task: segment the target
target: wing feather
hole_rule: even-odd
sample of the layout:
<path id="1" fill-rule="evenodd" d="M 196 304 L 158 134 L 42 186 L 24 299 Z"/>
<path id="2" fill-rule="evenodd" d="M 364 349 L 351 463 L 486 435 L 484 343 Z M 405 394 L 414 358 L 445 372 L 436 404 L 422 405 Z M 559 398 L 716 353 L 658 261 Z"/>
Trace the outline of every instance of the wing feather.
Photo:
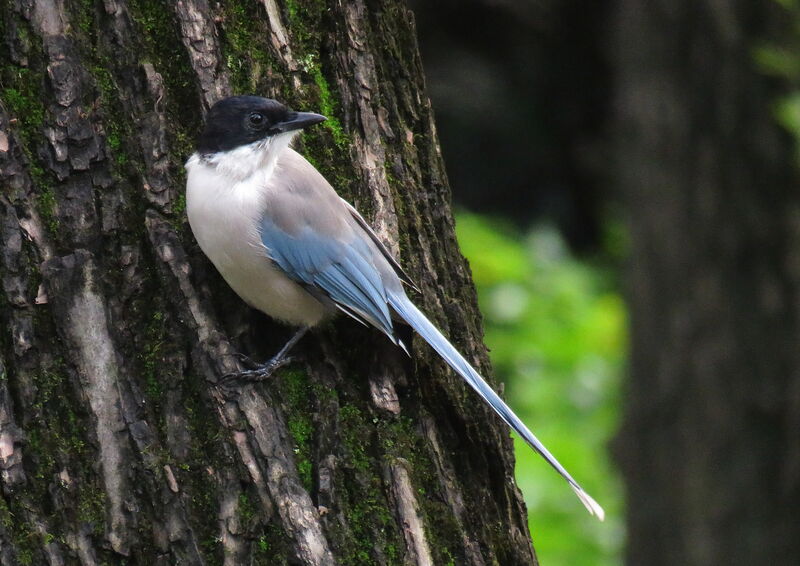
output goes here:
<path id="1" fill-rule="evenodd" d="M 364 232 L 368 235 L 375 245 L 397 274 L 401 281 L 413 289 L 419 292 L 419 288 L 415 284 L 411 278 L 403 269 L 398 262 L 374 232 L 371 227 L 355 208 L 342 198 L 342 202 L 353 218 Z"/>
<path id="2" fill-rule="evenodd" d="M 353 232 L 345 232 L 350 238 L 338 239 L 322 235 L 307 226 L 292 234 L 285 232 L 265 214 L 261 222 L 261 239 L 271 260 L 292 279 L 325 295 L 344 312 L 360 321 L 369 323 L 397 342 L 390 314 L 385 288 L 379 272 L 373 262 L 373 249 Z"/>

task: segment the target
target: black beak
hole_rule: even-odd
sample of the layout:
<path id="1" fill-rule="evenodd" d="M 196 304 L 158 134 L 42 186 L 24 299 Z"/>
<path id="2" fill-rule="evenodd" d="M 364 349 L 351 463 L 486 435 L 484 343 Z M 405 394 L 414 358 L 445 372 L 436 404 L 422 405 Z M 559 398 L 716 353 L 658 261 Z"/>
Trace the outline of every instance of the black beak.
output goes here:
<path id="1" fill-rule="evenodd" d="M 312 125 L 319 123 L 328 119 L 324 116 L 319 114 L 307 112 L 289 112 L 286 119 L 274 125 L 271 130 L 275 133 L 282 133 L 305 128 Z"/>

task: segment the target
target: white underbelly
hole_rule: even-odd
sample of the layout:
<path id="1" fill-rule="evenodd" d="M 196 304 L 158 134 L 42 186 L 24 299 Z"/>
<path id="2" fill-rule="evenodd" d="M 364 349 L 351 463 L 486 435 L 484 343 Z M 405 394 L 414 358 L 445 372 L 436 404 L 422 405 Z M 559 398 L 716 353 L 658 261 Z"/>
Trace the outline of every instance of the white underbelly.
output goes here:
<path id="1" fill-rule="evenodd" d="M 325 307 L 299 285 L 290 279 L 269 260 L 263 247 L 260 254 L 254 253 L 239 253 L 237 257 L 224 250 L 219 253 L 212 247 L 210 251 L 204 251 L 229 285 L 248 304 L 272 317 L 294 325 L 303 325 L 312 326 L 318 324 L 327 314 Z"/>
<path id="2" fill-rule="evenodd" d="M 208 168 L 201 175 L 197 168 L 206 168 L 201 164 L 195 164 L 189 172 L 187 183 L 187 214 L 192 231 L 201 248 L 233 290 L 248 304 L 272 317 L 294 325 L 313 326 L 322 321 L 329 313 L 328 309 L 274 265 L 260 239 L 257 227 L 257 220 L 261 210 L 258 193 L 243 187 L 227 187 L 222 179 L 208 174 Z"/>

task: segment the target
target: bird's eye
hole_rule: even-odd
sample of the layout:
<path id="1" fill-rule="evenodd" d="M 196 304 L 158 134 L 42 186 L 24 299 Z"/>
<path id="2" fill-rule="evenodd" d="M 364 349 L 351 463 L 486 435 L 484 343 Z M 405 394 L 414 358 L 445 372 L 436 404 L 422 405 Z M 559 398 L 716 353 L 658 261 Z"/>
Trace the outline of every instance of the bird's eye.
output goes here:
<path id="1" fill-rule="evenodd" d="M 266 121 L 265 117 L 262 113 L 256 112 L 252 112 L 254 113 L 249 114 L 248 119 L 249 124 L 255 127 L 259 127 L 263 126 Z"/>

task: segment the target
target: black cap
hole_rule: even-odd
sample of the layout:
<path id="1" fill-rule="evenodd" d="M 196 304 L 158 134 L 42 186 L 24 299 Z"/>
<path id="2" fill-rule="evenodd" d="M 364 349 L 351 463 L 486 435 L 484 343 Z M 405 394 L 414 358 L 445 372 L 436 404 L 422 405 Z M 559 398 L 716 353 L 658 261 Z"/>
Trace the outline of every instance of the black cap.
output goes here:
<path id="1" fill-rule="evenodd" d="M 326 120 L 325 116 L 313 113 L 292 111 L 276 100 L 255 96 L 236 96 L 223 99 L 214 104 L 207 114 L 205 128 L 198 141 L 197 151 L 204 154 L 226 151 L 283 133 L 304 128 Z"/>

